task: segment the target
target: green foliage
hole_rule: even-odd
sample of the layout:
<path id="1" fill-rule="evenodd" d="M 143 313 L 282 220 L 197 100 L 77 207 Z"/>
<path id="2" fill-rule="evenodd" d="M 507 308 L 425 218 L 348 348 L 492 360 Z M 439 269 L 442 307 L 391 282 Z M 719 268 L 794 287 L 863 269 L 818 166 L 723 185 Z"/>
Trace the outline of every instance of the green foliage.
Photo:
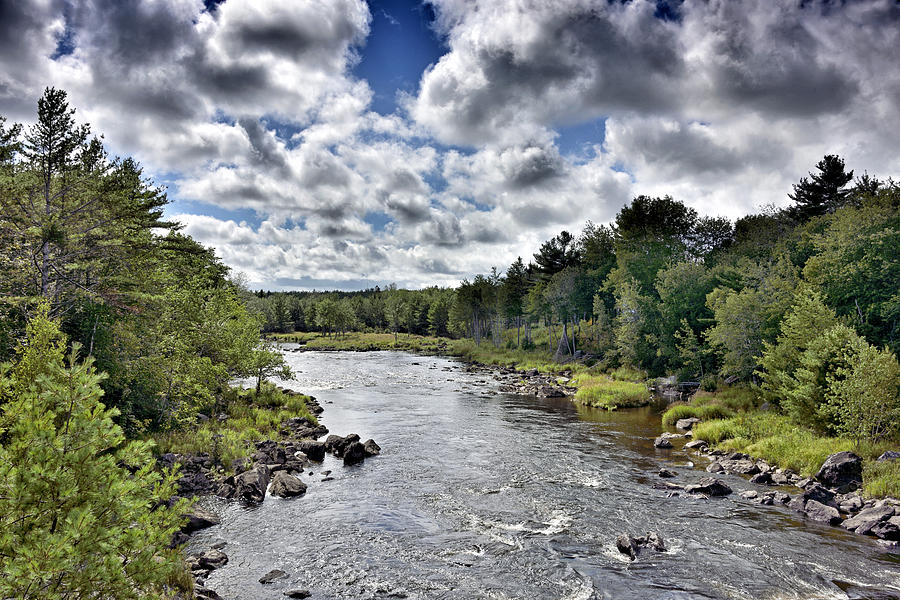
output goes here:
<path id="1" fill-rule="evenodd" d="M 642 406 L 648 403 L 650 399 L 650 394 L 647 388 L 646 384 L 627 381 L 619 381 L 603 376 L 582 375 L 575 378 L 578 389 L 576 393 L 575 400 L 585 405 L 613 410 L 619 408 Z"/>
<path id="2" fill-rule="evenodd" d="M 864 462 L 863 469 L 864 492 L 867 497 L 889 497 L 896 498 L 900 497 L 900 460 L 893 460 L 879 461 L 869 460 Z"/>
<path id="3" fill-rule="evenodd" d="M 793 193 L 788 196 L 796 203 L 791 212 L 798 220 L 803 221 L 832 212 L 845 204 L 849 191 L 845 187 L 853 178 L 853 171 L 845 172 L 844 160 L 835 155 L 827 155 L 816 165 L 819 173 L 810 173 L 810 178 L 803 177 L 798 184 L 793 185 Z"/>
<path id="4" fill-rule="evenodd" d="M 680 419 L 695 417 L 704 421 L 716 419 L 728 419 L 735 415 L 734 411 L 720 404 L 714 404 L 695 405 L 689 404 L 676 404 L 671 406 L 663 413 L 662 420 L 663 425 L 668 426 L 672 426 Z"/>
<path id="5" fill-rule="evenodd" d="M 56 324 L 49 320 L 44 306 L 30 323 L 27 340 L 15 365 L 5 365 L 0 376 L 4 393 L 9 395 L 3 410 L 3 428 L 0 434 L 0 588 L 0 597 L 29 599 L 98 598 L 162 598 L 171 595 L 164 584 L 184 568 L 177 553 L 166 549 L 186 507 L 183 501 L 170 508 L 158 504 L 174 494 L 174 475 L 161 476 L 155 470 L 148 442 L 125 442 L 122 430 L 112 421 L 117 412 L 100 403 L 102 375 L 95 372 L 90 358 L 81 363 L 76 360 L 77 345 L 66 363 L 59 353 L 63 341 Z"/>
<path id="6" fill-rule="evenodd" d="M 229 417 L 224 421 L 212 418 L 197 425 L 188 431 L 180 430 L 155 433 L 153 437 L 160 452 L 195 453 L 210 452 L 216 462 L 229 469 L 235 460 L 245 458 L 254 451 L 254 442 L 264 439 L 282 439 L 281 423 L 290 418 L 301 417 L 316 423 L 316 418 L 310 413 L 306 396 L 285 394 L 270 383 L 264 383 L 258 391 L 232 388 L 224 393 L 224 410 L 220 413 Z"/>
<path id="7" fill-rule="evenodd" d="M 797 294 L 795 303 L 782 321 L 776 343 L 764 342 L 765 351 L 759 362 L 761 370 L 759 374 L 762 379 L 761 387 L 769 401 L 778 404 L 797 387 L 796 372 L 801 365 L 802 356 L 812 343 L 827 329 L 836 324 L 836 317 L 833 311 L 824 304 L 820 295 L 804 287 Z M 801 419 L 811 417 L 806 413 Z"/>

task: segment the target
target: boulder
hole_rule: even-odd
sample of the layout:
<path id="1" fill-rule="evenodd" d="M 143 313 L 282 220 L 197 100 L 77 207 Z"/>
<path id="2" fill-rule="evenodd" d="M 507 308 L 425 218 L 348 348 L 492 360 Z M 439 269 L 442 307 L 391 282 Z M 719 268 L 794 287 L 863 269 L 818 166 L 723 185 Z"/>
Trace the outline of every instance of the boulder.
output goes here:
<path id="1" fill-rule="evenodd" d="M 710 473 L 724 473 L 725 469 L 719 461 L 713 461 L 707 466 L 705 470 Z"/>
<path id="2" fill-rule="evenodd" d="M 184 474 L 177 480 L 178 494 L 183 497 L 187 497 L 209 493 L 216 488 L 216 484 L 203 472 L 198 471 Z"/>
<path id="3" fill-rule="evenodd" d="M 747 490 L 740 493 L 740 497 L 747 499 L 754 499 L 758 497 L 758 493 L 754 490 Z"/>
<path id="4" fill-rule="evenodd" d="M 836 508 L 836 504 L 834 500 L 835 494 L 818 483 L 812 483 L 799 495 L 790 500 L 788 506 L 792 509 L 798 512 L 805 512 L 808 501 L 814 501 L 818 503 Z"/>
<path id="5" fill-rule="evenodd" d="M 287 576 L 287 573 L 285 571 L 278 569 L 273 569 L 259 579 L 259 582 L 263 584 L 268 584 L 273 582 L 276 580 Z"/>
<path id="6" fill-rule="evenodd" d="M 692 494 L 705 494 L 711 496 L 724 496 L 732 493 L 732 489 L 719 479 L 710 477 L 704 477 L 697 484 L 686 486 L 685 491 Z"/>
<path id="7" fill-rule="evenodd" d="M 211 590 L 200 584 L 196 584 L 194 588 L 194 597 L 198 600 L 222 600 L 222 597 L 218 595 L 215 591 Z"/>
<path id="8" fill-rule="evenodd" d="M 268 469 L 262 466 L 246 471 L 235 477 L 235 493 L 236 497 L 244 501 L 258 503 L 264 500 L 266 490 L 269 483 L 269 474 Z"/>
<path id="9" fill-rule="evenodd" d="M 658 476 L 664 478 L 670 478 L 674 477 L 678 474 L 674 472 L 665 468 L 663 468 L 658 472 Z"/>
<path id="10" fill-rule="evenodd" d="M 312 593 L 307 590 L 303 589 L 297 589 L 293 590 L 284 591 L 284 595 L 289 598 L 302 600 L 310 597 Z"/>
<path id="11" fill-rule="evenodd" d="M 750 482 L 755 484 L 766 485 L 772 483 L 772 475 L 768 472 L 760 472 L 750 478 Z"/>
<path id="12" fill-rule="evenodd" d="M 823 484 L 832 488 L 845 488 L 849 486 L 860 486 L 862 481 L 862 459 L 852 452 L 844 451 L 829 456 L 816 475 L 816 479 Z"/>
<path id="13" fill-rule="evenodd" d="M 677 420 L 675 425 L 677 429 L 684 430 L 691 430 L 694 425 L 701 420 L 695 417 L 691 417 Z"/>
<path id="14" fill-rule="evenodd" d="M 369 439 L 364 442 L 363 446 L 365 453 L 367 457 L 380 455 L 381 448 L 373 439 Z"/>
<path id="15" fill-rule="evenodd" d="M 865 532 L 870 531 L 875 524 L 890 519 L 894 514 L 894 508 L 889 505 L 881 505 L 883 506 L 872 507 L 862 510 L 856 515 L 843 521 L 840 525 L 847 530 L 856 531 L 862 527 Z"/>
<path id="16" fill-rule="evenodd" d="M 350 444 L 354 442 L 359 442 L 360 438 L 357 434 L 350 434 L 344 437 L 333 434 L 328 436 L 325 442 L 325 450 L 331 453 L 339 458 L 343 458 L 345 451 Z"/>
<path id="17" fill-rule="evenodd" d="M 276 442 L 271 440 L 256 443 L 257 452 L 252 456 L 253 460 L 264 464 L 283 464 L 287 459 L 286 453 L 283 447 Z"/>
<path id="18" fill-rule="evenodd" d="M 326 446 L 324 442 L 314 441 L 301 441 L 299 444 L 299 450 L 307 456 L 309 460 L 319 462 L 323 461 L 326 450 Z"/>
<path id="19" fill-rule="evenodd" d="M 654 447 L 662 449 L 668 449 L 673 447 L 672 444 L 667 437 L 661 436 L 654 440 Z"/>
<path id="20" fill-rule="evenodd" d="M 352 441 L 345 449 L 342 456 L 345 465 L 360 463 L 366 458 L 366 452 L 364 446 L 358 441 Z"/>
<path id="21" fill-rule="evenodd" d="M 878 461 L 884 461 L 895 460 L 900 458 L 900 451 L 895 451 L 891 450 L 885 452 L 876 459 Z"/>
<path id="22" fill-rule="evenodd" d="M 627 534 L 621 534 L 616 539 L 616 546 L 619 552 L 628 556 L 631 560 L 635 560 L 636 557 L 640 550 L 638 546 L 632 538 Z"/>
<path id="23" fill-rule="evenodd" d="M 699 440 L 694 440 L 687 442 L 684 446 L 685 449 L 699 449 L 708 447 L 708 443 L 706 441 L 698 439 Z"/>
<path id="24" fill-rule="evenodd" d="M 883 521 L 876 524 L 871 528 L 870 533 L 873 534 L 879 538 L 884 540 L 895 541 L 900 541 L 900 526 L 888 520 L 889 521 Z"/>
<path id="25" fill-rule="evenodd" d="M 754 475 L 760 473 L 760 468 L 753 461 L 746 459 L 733 460 L 735 461 L 730 460 L 724 463 L 723 465 L 728 472 L 736 473 L 746 475 Z"/>
<path id="26" fill-rule="evenodd" d="M 839 500 L 839 508 L 842 512 L 849 513 L 855 513 L 861 510 L 863 506 L 862 498 L 857 495 L 848 495 Z"/>
<path id="27" fill-rule="evenodd" d="M 807 517 L 814 521 L 835 525 L 841 522 L 840 514 L 836 508 L 821 503 L 811 499 L 806 502 L 805 509 Z"/>
<path id="28" fill-rule="evenodd" d="M 228 558 L 226 554 L 220 550 L 216 549 L 210 549 L 202 553 L 198 558 L 197 563 L 203 570 L 214 570 L 222 567 L 228 562 Z"/>
<path id="29" fill-rule="evenodd" d="M 182 526 L 181 531 L 188 534 L 220 524 L 220 520 L 218 516 L 213 513 L 195 505 L 184 515 L 188 521 Z"/>
<path id="30" fill-rule="evenodd" d="M 301 480 L 285 471 L 279 471 L 275 473 L 268 491 L 271 495 L 283 498 L 288 498 L 302 495 L 307 491 L 307 486 Z"/>
<path id="31" fill-rule="evenodd" d="M 770 478 L 773 485 L 788 485 L 790 482 L 790 476 L 784 472 L 777 472 L 771 474 Z"/>

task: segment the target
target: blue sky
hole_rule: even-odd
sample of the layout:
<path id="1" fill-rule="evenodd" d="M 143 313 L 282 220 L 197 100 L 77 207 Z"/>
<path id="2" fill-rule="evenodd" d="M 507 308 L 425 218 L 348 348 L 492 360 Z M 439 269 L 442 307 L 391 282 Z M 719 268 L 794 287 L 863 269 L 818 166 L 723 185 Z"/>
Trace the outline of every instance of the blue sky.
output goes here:
<path id="1" fill-rule="evenodd" d="M 135 156 L 150 179 L 169 189 L 168 214 L 258 289 L 358 288 L 395 282 L 402 286 L 455 285 L 459 280 L 530 256 L 543 241 L 565 229 L 577 234 L 587 220 L 606 223 L 636 194 L 671 195 L 705 214 L 736 219 L 767 204 L 784 205 L 792 185 L 825 154 L 841 154 L 850 168 L 884 178 L 900 176 L 895 130 L 884 125 L 900 122 L 900 70 L 888 48 L 900 47 L 900 5 L 890 0 L 860 0 L 854 3 L 684 0 L 436 0 L 432 2 L 343 0 L 155 0 L 72 2 L 68 0 L 0 4 L 0 115 L 26 124 L 33 121 L 36 101 L 47 85 L 66 89 L 78 118 L 91 124 L 113 154 Z"/>

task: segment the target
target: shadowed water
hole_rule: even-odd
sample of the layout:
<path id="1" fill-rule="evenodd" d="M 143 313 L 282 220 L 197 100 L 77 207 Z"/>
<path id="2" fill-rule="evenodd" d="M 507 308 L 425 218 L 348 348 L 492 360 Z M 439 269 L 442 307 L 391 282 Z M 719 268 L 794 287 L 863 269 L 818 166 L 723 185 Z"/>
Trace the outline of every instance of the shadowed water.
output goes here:
<path id="1" fill-rule="evenodd" d="M 806 521 L 785 508 L 760 507 L 735 495 L 707 500 L 673 496 L 652 487 L 660 465 L 678 471 L 677 484 L 698 480 L 706 461 L 679 451 L 654 450 L 652 440 L 660 431 L 659 416 L 650 409 L 609 412 L 577 407 L 567 400 L 545 400 L 496 393 L 496 384 L 483 374 L 466 373 L 454 360 L 393 353 L 286 353 L 299 378 L 286 386 L 315 395 L 326 409 L 320 420 L 334 433 L 376 439 L 383 454 L 351 468 L 331 457 L 300 476 L 310 486 L 304 497 L 292 500 L 269 498 L 258 508 L 206 499 L 223 518 L 223 525 L 198 533 L 191 547 L 203 549 L 215 541 L 226 540 L 229 565 L 213 573 L 206 584 L 227 599 L 283 598 L 285 589 L 308 588 L 315 598 L 523 598 L 556 599 L 809 598 L 888 597 L 860 591 L 858 585 L 900 590 L 900 563 L 870 539 Z M 639 533 L 658 531 L 669 548 L 665 554 L 647 550 L 631 563 L 615 550 L 615 537 L 622 532 Z M 259 577 L 277 567 L 290 575 L 268 586 L 258 583 Z M 759 489 L 738 477 L 722 476 L 736 490 Z M 331 470 L 332 481 L 323 481 L 322 470 Z M 694 470 L 685 465 L 689 459 L 698 463 Z M 849 597 L 833 580 L 850 589 Z"/>

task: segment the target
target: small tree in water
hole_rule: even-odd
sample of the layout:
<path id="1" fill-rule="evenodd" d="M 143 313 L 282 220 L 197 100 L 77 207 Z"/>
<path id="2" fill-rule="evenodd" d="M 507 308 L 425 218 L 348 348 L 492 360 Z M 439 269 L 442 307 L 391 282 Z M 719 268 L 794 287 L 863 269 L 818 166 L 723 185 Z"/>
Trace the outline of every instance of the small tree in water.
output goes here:
<path id="1" fill-rule="evenodd" d="M 162 475 L 155 471 L 150 442 L 126 442 L 122 430 L 112 419 L 119 413 L 100 403 L 102 374 L 95 372 L 90 358 L 78 364 L 76 346 L 67 360 L 64 356 L 65 341 L 56 324 L 47 317 L 48 308 L 45 303 L 27 327 L 27 339 L 18 351 L 18 361 L 0 370 L 0 398 L 3 402 L 0 417 L 0 598 L 43 599 L 110 599 L 165 598 L 175 594 L 165 582 L 177 580 L 184 567 L 176 551 L 167 548 L 186 508 L 183 501 L 168 509 L 163 502 L 174 494 L 174 474 Z"/>

